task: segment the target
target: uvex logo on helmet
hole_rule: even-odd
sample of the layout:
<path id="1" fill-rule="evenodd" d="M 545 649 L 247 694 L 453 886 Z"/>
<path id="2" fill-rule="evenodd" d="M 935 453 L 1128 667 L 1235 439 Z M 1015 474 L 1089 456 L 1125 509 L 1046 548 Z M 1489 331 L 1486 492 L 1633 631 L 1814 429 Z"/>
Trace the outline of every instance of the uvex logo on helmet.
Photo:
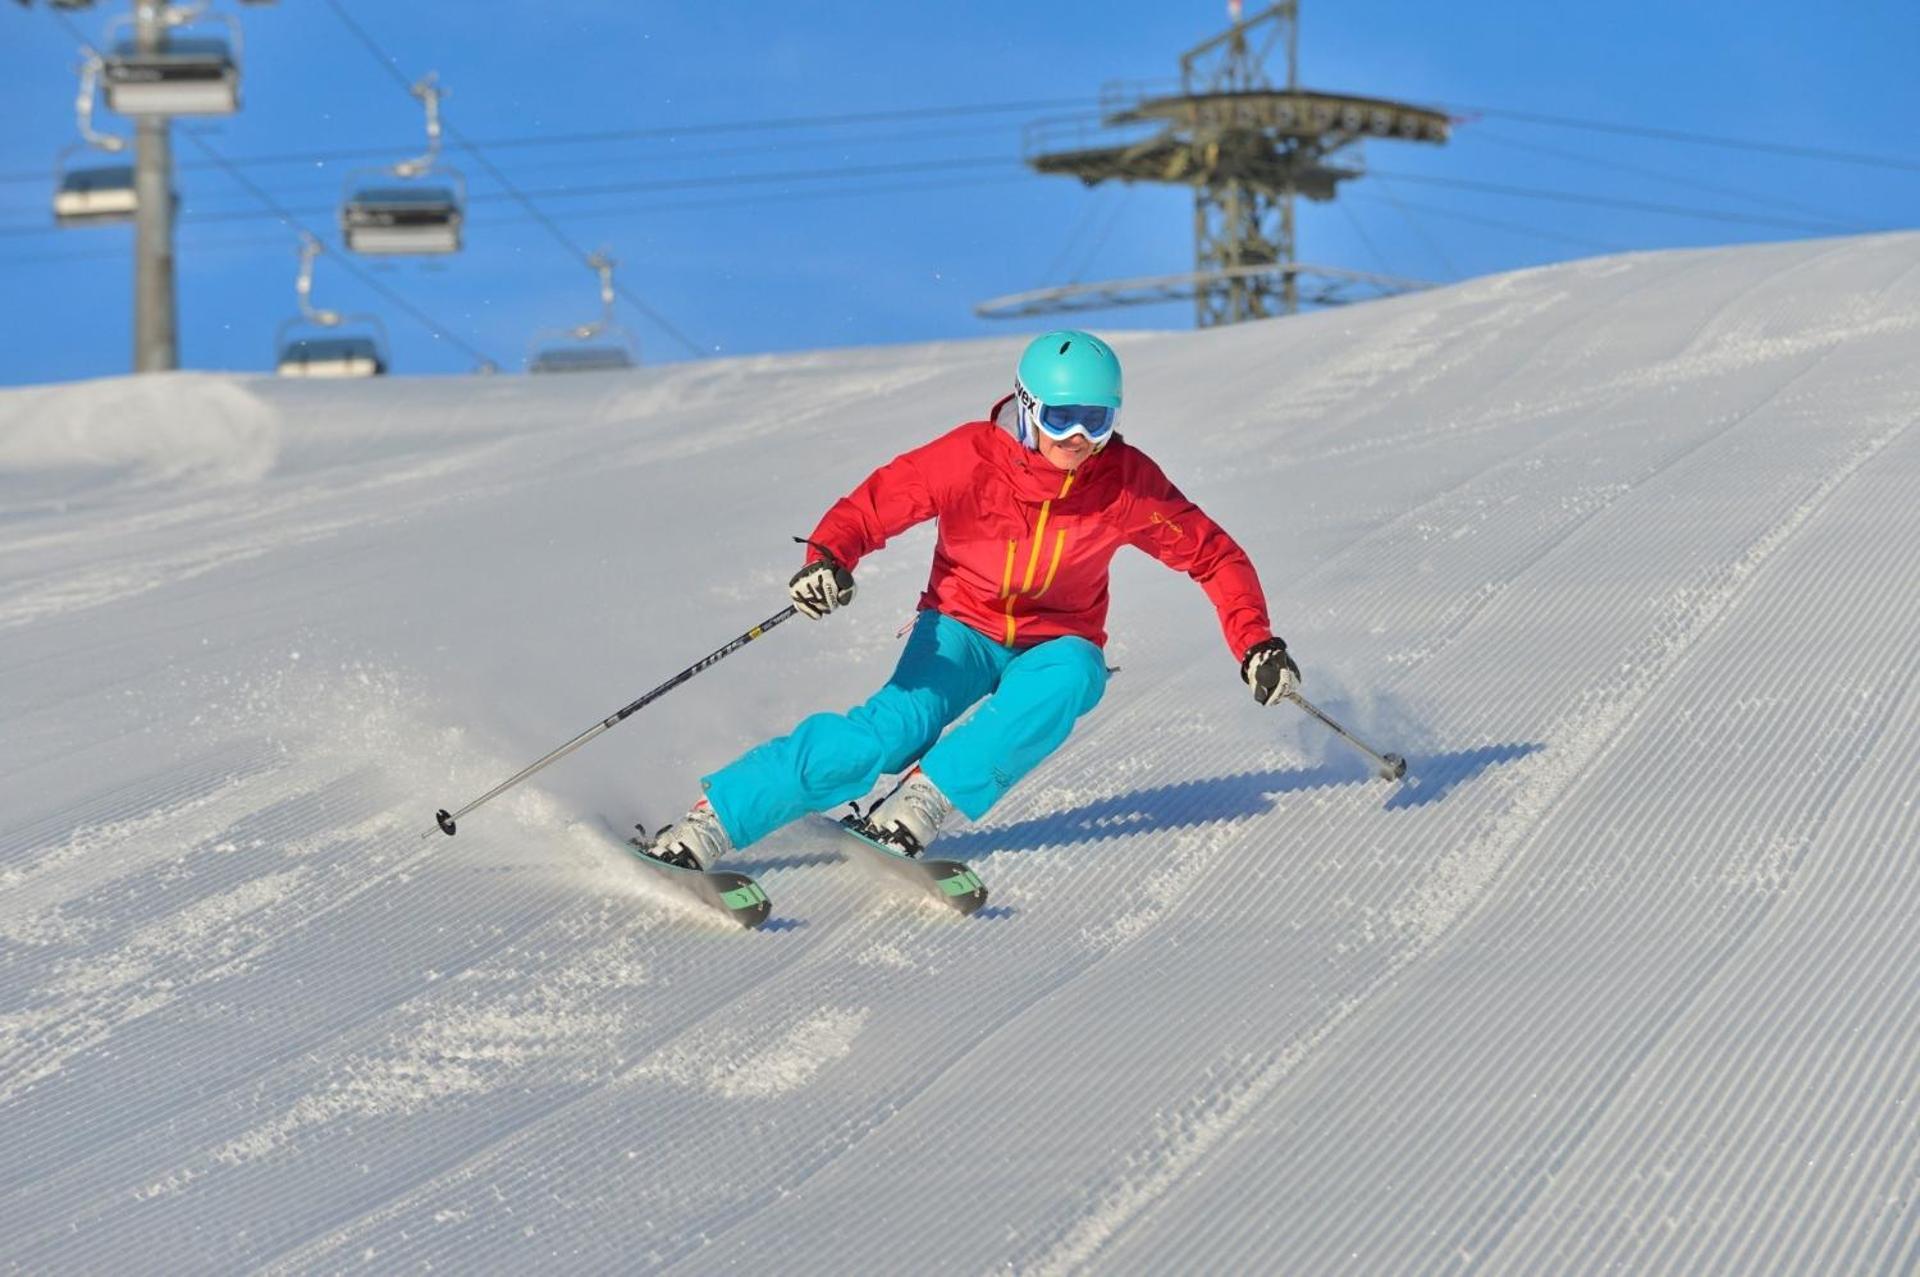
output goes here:
<path id="1" fill-rule="evenodd" d="M 1038 448 L 1041 435 L 1059 442 L 1080 433 L 1099 449 L 1110 439 L 1122 401 L 1122 375 L 1120 361 L 1110 346 L 1098 337 L 1082 330 L 1057 330 L 1034 339 L 1026 348 L 1016 368 L 1015 393 L 1020 405 L 1020 441 L 1030 448 Z"/>

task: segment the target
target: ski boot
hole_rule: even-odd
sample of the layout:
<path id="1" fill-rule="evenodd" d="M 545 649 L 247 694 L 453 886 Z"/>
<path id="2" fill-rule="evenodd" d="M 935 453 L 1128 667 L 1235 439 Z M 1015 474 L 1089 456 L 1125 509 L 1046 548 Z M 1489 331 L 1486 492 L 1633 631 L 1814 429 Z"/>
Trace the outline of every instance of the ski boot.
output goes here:
<path id="1" fill-rule="evenodd" d="M 669 864 L 698 871 L 708 871 L 718 859 L 734 848 L 731 840 L 707 799 L 701 798 L 680 822 L 662 828 L 643 851 L 646 855 Z"/>
<path id="2" fill-rule="evenodd" d="M 866 814 L 861 823 L 868 835 L 909 857 L 918 858 L 937 835 L 941 826 L 953 812 L 953 804 L 916 765 L 903 776 L 893 791 Z"/>

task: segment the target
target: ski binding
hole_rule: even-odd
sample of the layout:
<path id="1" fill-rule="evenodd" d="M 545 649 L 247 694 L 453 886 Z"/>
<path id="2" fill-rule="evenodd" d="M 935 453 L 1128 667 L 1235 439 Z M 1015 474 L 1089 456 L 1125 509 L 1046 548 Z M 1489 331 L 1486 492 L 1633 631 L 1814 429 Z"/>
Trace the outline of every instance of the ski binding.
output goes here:
<path id="1" fill-rule="evenodd" d="M 962 915 L 971 915 L 986 903 L 988 892 L 982 879 L 965 862 L 949 859 L 909 857 L 891 846 L 868 835 L 857 813 L 841 818 L 821 816 L 854 843 L 872 853 L 875 861 L 895 878 L 933 896 Z"/>
<path id="2" fill-rule="evenodd" d="M 771 913 L 771 901 L 762 887 L 750 876 L 734 871 L 693 869 L 671 864 L 647 854 L 649 843 L 644 826 L 636 825 L 637 834 L 625 836 L 625 842 L 635 860 L 659 872 L 684 893 L 724 913 L 745 929 L 759 928 Z"/>

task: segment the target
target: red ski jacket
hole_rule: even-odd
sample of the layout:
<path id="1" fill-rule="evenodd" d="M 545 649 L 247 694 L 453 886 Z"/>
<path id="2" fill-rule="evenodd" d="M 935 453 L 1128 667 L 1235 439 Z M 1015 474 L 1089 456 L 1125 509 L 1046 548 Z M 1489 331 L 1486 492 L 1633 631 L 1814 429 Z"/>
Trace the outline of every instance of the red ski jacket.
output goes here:
<path id="1" fill-rule="evenodd" d="M 822 546 L 848 570 L 895 535 L 929 518 L 938 518 L 938 530 L 930 580 L 920 602 L 1016 649 L 1064 635 L 1078 635 L 1104 647 L 1110 561 L 1122 545 L 1133 545 L 1198 581 L 1214 605 L 1235 660 L 1272 635 L 1263 591 L 1248 557 L 1236 542 L 1177 489 L 1151 459 L 1116 435 L 1074 473 L 1056 469 L 996 422 L 1013 409 L 1010 396 L 995 406 L 991 420 L 971 421 L 887 463 L 831 508 L 812 533 L 808 561 L 818 560 Z"/>

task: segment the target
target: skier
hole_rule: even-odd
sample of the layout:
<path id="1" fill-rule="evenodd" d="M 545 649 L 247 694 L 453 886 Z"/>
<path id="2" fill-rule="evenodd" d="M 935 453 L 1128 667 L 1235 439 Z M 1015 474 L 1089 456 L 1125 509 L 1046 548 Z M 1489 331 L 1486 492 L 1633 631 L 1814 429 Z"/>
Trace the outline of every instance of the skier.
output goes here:
<path id="1" fill-rule="evenodd" d="M 1103 657 L 1110 560 L 1122 545 L 1133 545 L 1197 580 L 1213 604 L 1241 675 L 1260 705 L 1278 704 L 1301 678 L 1283 640 L 1273 635 L 1261 586 L 1244 550 L 1169 481 L 1156 464 L 1114 431 L 1122 400 L 1121 362 L 1106 341 L 1083 331 L 1063 329 L 1032 340 L 1018 362 L 1013 392 L 998 401 L 986 420 L 968 422 L 882 466 L 827 512 L 807 540 L 806 562 L 788 584 L 795 609 L 816 620 L 855 598 L 854 568 L 889 539 L 931 517 L 939 521 L 930 579 L 894 674 L 869 700 L 843 714 L 817 713 L 702 779 L 704 794 L 682 821 L 654 836 L 648 855 L 698 870 L 805 814 L 830 809 L 865 794 L 882 775 L 907 770 L 897 785 L 866 817 L 865 833 L 913 857 L 923 852 L 956 809 L 973 821 L 1066 740 L 1076 720 L 1099 703 L 1109 674 Z M 985 703 L 960 726 L 945 730 L 982 697 Z"/>

